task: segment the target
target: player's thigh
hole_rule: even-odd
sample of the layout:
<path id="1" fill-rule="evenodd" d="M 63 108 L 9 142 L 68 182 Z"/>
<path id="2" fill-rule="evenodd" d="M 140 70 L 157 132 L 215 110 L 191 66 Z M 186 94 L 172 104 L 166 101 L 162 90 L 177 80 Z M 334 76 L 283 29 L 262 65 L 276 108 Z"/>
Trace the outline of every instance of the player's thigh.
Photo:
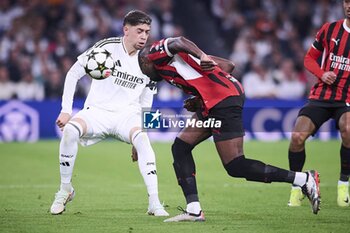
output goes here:
<path id="1" fill-rule="evenodd" d="M 214 119 L 218 122 L 220 122 L 220 124 L 212 128 L 211 131 L 215 142 L 229 140 L 235 138 L 243 137 L 245 134 L 245 130 L 244 130 L 242 114 L 243 108 L 242 104 L 244 99 L 241 95 L 234 98 L 232 97 L 230 103 L 227 103 L 231 105 L 221 107 L 216 106 L 210 110 L 208 117 Z"/>
<path id="2" fill-rule="evenodd" d="M 297 118 L 296 121 L 291 137 L 289 148 L 290 151 L 297 152 L 301 151 L 305 149 L 305 142 L 310 135 L 312 135 L 316 132 L 316 128 L 314 124 L 310 118 L 302 115 Z"/>
<path id="3" fill-rule="evenodd" d="M 75 117 L 73 118 L 69 121 L 79 124 L 82 130 L 82 131 L 81 135 L 84 136 L 87 132 L 87 125 L 84 119 L 80 117 Z"/>
<path id="4" fill-rule="evenodd" d="M 214 107 L 210 112 L 209 116 L 221 122 L 221 126 L 217 128 L 213 128 L 212 131 L 213 136 L 216 147 L 222 162 L 224 165 L 236 158 L 244 154 L 243 149 L 243 138 L 245 134 L 242 117 L 243 103 L 244 98 L 241 96 L 236 97 L 231 99 L 232 106 L 223 107 Z"/>
<path id="5" fill-rule="evenodd" d="M 90 108 L 85 108 L 77 113 L 71 120 L 79 123 L 85 128 L 85 132 L 81 138 L 80 141 L 83 146 L 86 146 L 94 144 L 106 138 L 106 135 L 108 135 L 108 129 L 112 128 L 114 123 L 113 122 L 113 116 L 109 112 L 94 108 L 88 107 Z"/>
<path id="6" fill-rule="evenodd" d="M 210 129 L 202 127 L 203 128 L 194 127 L 190 126 L 182 129 L 177 136 L 179 138 L 183 141 L 189 144 L 194 146 L 198 144 L 211 136 L 211 132 Z M 195 119 L 196 121 L 198 120 L 198 116 L 195 114 L 194 114 L 191 119 Z"/>
<path id="7" fill-rule="evenodd" d="M 299 113 L 293 130 L 293 134 L 298 136 L 299 137 L 306 138 L 310 136 L 310 135 L 314 135 L 322 125 L 322 124 L 328 120 L 332 117 L 332 111 L 328 108 L 317 106 L 310 104 L 308 104 L 302 108 Z"/>
<path id="8" fill-rule="evenodd" d="M 216 141 L 215 143 L 217 151 L 223 164 L 225 165 L 234 159 L 244 154 L 243 149 L 243 137 L 238 137 L 234 138 L 222 141 Z"/>
<path id="9" fill-rule="evenodd" d="M 131 138 L 133 134 L 137 131 L 142 129 L 142 125 L 141 112 L 137 109 L 133 108 L 129 108 L 122 112 L 124 113 L 120 113 L 115 117 L 118 119 L 118 123 L 112 132 L 117 138 L 118 139 L 124 142 L 128 143 L 132 143 L 132 139 Z"/>

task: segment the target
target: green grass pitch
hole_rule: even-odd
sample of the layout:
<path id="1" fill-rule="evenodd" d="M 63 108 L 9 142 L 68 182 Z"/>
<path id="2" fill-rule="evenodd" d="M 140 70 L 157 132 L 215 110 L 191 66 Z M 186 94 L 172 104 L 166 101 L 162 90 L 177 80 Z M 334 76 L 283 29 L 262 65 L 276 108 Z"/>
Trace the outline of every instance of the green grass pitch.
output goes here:
<path id="1" fill-rule="evenodd" d="M 281 183 L 265 184 L 230 178 L 223 169 L 212 142 L 206 141 L 193 150 L 197 168 L 197 180 L 202 208 L 204 209 L 207 221 L 203 223 L 163 223 L 164 218 L 145 215 L 147 204 L 147 194 L 136 163 L 131 163 L 130 146 L 121 142 L 107 141 L 85 148 L 79 147 L 73 179 L 73 184 L 76 191 L 75 199 L 67 205 L 67 209 L 62 215 L 54 216 L 50 215 L 48 210 L 59 185 L 58 141 L 41 141 L 37 143 L 16 143 L 0 144 L 0 232 L 89 232 L 162 233 L 181 232 L 185 233 L 236 232 L 350 232 L 350 208 L 341 208 L 336 206 L 336 187 L 339 171 L 339 156 L 340 142 L 335 140 L 326 142 L 314 141 L 308 142 L 307 147 L 308 154 L 305 169 L 318 169 L 321 175 L 321 188 L 322 204 L 320 213 L 316 215 L 312 214 L 308 201 L 304 199 L 302 207 L 290 209 L 287 205 L 291 185 Z M 185 202 L 180 188 L 177 184 L 172 166 L 172 157 L 170 151 L 170 144 L 154 142 L 153 146 L 157 156 L 157 163 L 160 197 L 165 204 L 168 211 L 172 216 L 179 213 L 177 206 L 185 207 Z M 247 157 L 261 160 L 269 164 L 288 168 L 287 150 L 288 141 L 270 143 L 251 141 L 245 143 L 245 153 Z"/>

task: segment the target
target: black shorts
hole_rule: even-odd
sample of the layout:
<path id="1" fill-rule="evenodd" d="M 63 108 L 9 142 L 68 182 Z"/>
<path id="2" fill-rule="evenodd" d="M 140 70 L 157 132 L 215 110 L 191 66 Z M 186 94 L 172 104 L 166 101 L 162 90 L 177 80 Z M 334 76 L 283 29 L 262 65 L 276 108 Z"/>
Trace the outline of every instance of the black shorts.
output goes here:
<path id="1" fill-rule="evenodd" d="M 346 103 L 332 103 L 315 101 L 311 100 L 305 105 L 302 108 L 299 112 L 298 117 L 301 116 L 307 116 L 312 121 L 315 126 L 315 131 L 311 134 L 314 136 L 316 132 L 317 132 L 324 122 L 325 122 L 330 119 L 334 119 L 336 123 L 336 128 L 339 129 L 339 120 L 343 113 L 348 112 L 350 112 L 350 106 L 347 106 Z"/>
<path id="2" fill-rule="evenodd" d="M 239 96 L 232 96 L 227 98 L 219 103 L 209 110 L 209 113 L 207 117 L 203 118 L 200 113 L 197 113 L 199 119 L 203 120 L 211 118 L 221 121 L 221 126 L 219 127 L 210 128 L 215 142 L 227 140 L 239 137 L 243 137 L 245 134 L 243 125 L 242 112 L 245 98 L 244 94 Z"/>

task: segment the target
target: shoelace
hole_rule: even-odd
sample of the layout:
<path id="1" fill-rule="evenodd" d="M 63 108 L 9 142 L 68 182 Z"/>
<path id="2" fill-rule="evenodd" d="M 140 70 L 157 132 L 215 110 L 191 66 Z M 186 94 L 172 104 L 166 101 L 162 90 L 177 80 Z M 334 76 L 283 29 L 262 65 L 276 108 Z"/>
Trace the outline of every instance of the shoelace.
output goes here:
<path id="1" fill-rule="evenodd" d="M 190 213 L 188 212 L 180 206 L 178 206 L 177 209 L 182 212 L 182 214 L 188 215 L 196 217 L 199 217 L 201 215 L 202 211 L 199 212 L 199 214 Z"/>
<path id="2" fill-rule="evenodd" d="M 308 193 L 308 188 L 309 174 L 310 176 L 309 172 L 306 172 L 306 177 L 307 175 L 306 180 L 305 184 L 300 188 L 302 189 L 302 193 L 308 197 L 310 200 Z"/>
<path id="3" fill-rule="evenodd" d="M 67 200 L 69 195 L 67 197 L 62 191 L 61 193 L 60 191 L 56 193 L 55 198 L 56 199 L 55 202 L 60 204 L 64 204 L 66 200 Z"/>
<path id="4" fill-rule="evenodd" d="M 178 206 L 177 209 L 182 212 L 184 213 L 182 214 L 188 214 L 188 212 L 180 206 Z"/>

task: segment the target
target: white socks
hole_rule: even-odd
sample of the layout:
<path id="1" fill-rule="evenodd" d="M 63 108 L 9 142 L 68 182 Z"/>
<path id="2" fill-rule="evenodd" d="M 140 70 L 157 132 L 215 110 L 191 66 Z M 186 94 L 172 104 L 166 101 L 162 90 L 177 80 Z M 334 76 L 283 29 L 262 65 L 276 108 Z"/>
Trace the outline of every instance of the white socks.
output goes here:
<path id="1" fill-rule="evenodd" d="M 60 144 L 59 155 L 60 166 L 61 184 L 69 184 L 71 181 L 74 165 L 76 157 L 78 150 L 79 132 L 78 127 L 77 129 L 75 125 L 71 125 L 73 124 L 67 123 L 64 128 L 63 133 Z"/>
<path id="2" fill-rule="evenodd" d="M 71 193 L 73 190 L 72 184 L 70 183 L 61 183 L 60 189 L 66 191 L 67 193 Z"/>
<path id="3" fill-rule="evenodd" d="M 188 203 L 186 209 L 187 212 L 195 214 L 199 214 L 202 209 L 201 210 L 200 202 L 190 202 L 192 203 Z"/>
<path id="4" fill-rule="evenodd" d="M 338 184 L 339 185 L 344 185 L 349 186 L 349 182 L 344 181 L 340 181 L 339 179 Z"/>
<path id="5" fill-rule="evenodd" d="M 138 155 L 138 164 L 140 172 L 143 177 L 147 190 L 149 197 L 149 203 L 156 204 L 160 204 L 158 196 L 158 181 L 157 176 L 155 159 L 155 155 L 147 135 L 145 132 L 137 131 L 132 136 L 133 139 L 132 142 L 137 151 Z M 60 165 L 61 185 L 61 189 L 71 193 L 72 188 L 71 183 L 74 165 L 78 150 L 78 144 L 81 130 L 78 123 L 73 125 L 68 123 L 64 128 L 62 138 L 60 144 L 59 157 Z"/>
<path id="6" fill-rule="evenodd" d="M 302 172 L 296 172 L 295 174 L 295 178 L 293 184 L 294 185 L 300 186 L 301 187 L 306 183 L 307 175 L 306 173 Z"/>
<path id="7" fill-rule="evenodd" d="M 140 172 L 143 177 L 147 190 L 149 197 L 149 203 L 160 203 L 158 196 L 158 182 L 156 168 L 155 158 L 155 154 L 152 148 L 148 137 L 146 133 L 140 131 L 136 131 L 132 136 L 132 143 L 136 149 L 138 154 L 138 164 Z"/>

